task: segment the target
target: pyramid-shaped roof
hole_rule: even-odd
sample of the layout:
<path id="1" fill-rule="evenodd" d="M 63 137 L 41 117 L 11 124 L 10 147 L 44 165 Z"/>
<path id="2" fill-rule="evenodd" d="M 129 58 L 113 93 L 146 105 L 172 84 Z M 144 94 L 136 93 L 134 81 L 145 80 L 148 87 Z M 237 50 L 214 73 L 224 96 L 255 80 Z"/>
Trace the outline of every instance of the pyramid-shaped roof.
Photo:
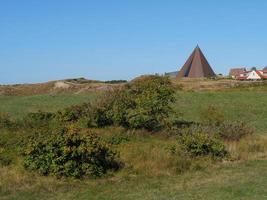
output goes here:
<path id="1" fill-rule="evenodd" d="M 198 78 L 205 77 L 209 78 L 214 77 L 216 76 L 214 72 L 208 62 L 204 55 L 199 47 L 200 46 L 197 46 L 184 65 L 179 72 L 177 76 L 179 78 L 185 77 L 194 78 Z"/>

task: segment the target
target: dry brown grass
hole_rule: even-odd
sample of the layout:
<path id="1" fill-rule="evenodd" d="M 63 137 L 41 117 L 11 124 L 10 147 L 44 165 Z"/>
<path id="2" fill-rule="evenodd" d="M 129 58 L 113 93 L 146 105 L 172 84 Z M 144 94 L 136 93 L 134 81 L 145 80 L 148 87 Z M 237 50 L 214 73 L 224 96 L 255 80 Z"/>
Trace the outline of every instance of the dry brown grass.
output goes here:
<path id="1" fill-rule="evenodd" d="M 173 79 L 172 81 L 175 85 L 179 86 L 185 91 L 210 91 L 227 90 L 235 88 L 239 88 L 248 89 L 248 88 L 258 86 L 257 84 L 263 83 L 263 84 L 267 82 L 261 81 L 256 82 L 250 81 L 241 81 L 230 79 L 219 79 L 214 80 L 202 78 L 185 78 L 183 79 Z"/>
<path id="2" fill-rule="evenodd" d="M 46 177 L 30 172 L 26 172 L 26 171 L 15 166 L 10 166 L 6 167 L 0 167 L 0 194 L 6 194 L 7 199 L 12 198 L 12 194 L 16 196 L 13 198 L 19 199 L 15 194 L 26 193 L 35 193 L 36 195 L 40 194 L 47 197 L 44 199 L 61 199 L 65 198 L 69 199 L 73 199 L 71 191 L 75 190 L 76 192 L 80 190 L 80 186 L 79 181 L 73 180 L 69 180 L 57 179 L 54 177 Z"/>
<path id="3" fill-rule="evenodd" d="M 28 84 L 10 85 L 4 86 L 0 86 L 0 95 L 11 96 L 28 96 L 32 95 L 49 94 L 53 95 L 60 94 L 85 94 L 89 92 L 105 91 L 110 90 L 117 87 L 122 87 L 120 86 L 124 84 L 110 84 L 98 82 L 91 82 L 80 84 L 82 83 L 76 83 L 65 81 L 53 81 L 45 83 Z"/>
<path id="4" fill-rule="evenodd" d="M 244 161 L 259 159 L 266 159 L 267 157 L 267 137 L 265 136 L 251 136 L 244 138 L 238 142 L 227 142 L 227 147 L 229 152 L 230 152 L 232 161 L 233 160 Z"/>
<path id="5" fill-rule="evenodd" d="M 162 144 L 159 145 L 155 144 L 144 144 L 146 145 L 139 143 L 130 143 L 121 147 L 121 158 L 126 165 L 127 168 L 130 168 L 132 172 L 139 174 L 144 174 L 148 176 L 170 175 L 175 173 L 175 167 L 173 161 L 173 157 L 167 150 L 167 145 L 166 147 L 162 146 Z"/>
<path id="6" fill-rule="evenodd" d="M 119 146 L 118 150 L 120 153 L 121 158 L 124 163 L 126 163 L 126 168 L 130 169 L 131 172 L 138 174 L 142 174 L 148 176 L 160 176 L 164 175 L 169 176 L 177 174 L 183 166 L 179 166 L 185 164 L 186 164 L 188 158 L 179 157 L 179 154 L 174 155 L 170 153 L 170 147 L 176 145 L 176 141 L 171 139 L 164 139 L 160 141 L 158 140 L 148 139 L 144 141 L 135 141 L 124 144 Z M 230 155 L 227 162 L 232 161 L 244 162 L 253 160 L 266 159 L 267 157 L 267 136 L 254 136 L 256 135 L 244 138 L 237 142 L 227 142 L 225 143 Z M 190 166 L 185 169 L 191 171 L 200 170 L 210 168 L 214 165 L 220 165 L 220 162 L 214 161 L 208 157 L 202 157 L 204 158 L 192 159 L 188 160 Z"/>
<path id="7" fill-rule="evenodd" d="M 26 96 L 31 95 L 50 94 L 52 95 L 65 93 L 82 94 L 90 92 L 103 91 L 111 90 L 118 87 L 121 87 L 124 83 L 113 84 L 109 84 L 96 81 L 89 81 L 80 83 L 79 81 L 72 81 L 71 80 L 52 81 L 44 83 L 28 84 L 9 85 L 5 86 L 0 86 L 0 95 L 13 96 Z M 252 86 L 262 82 L 240 81 L 228 79 L 223 79 L 213 80 L 202 78 L 196 78 L 192 79 L 185 78 L 183 79 L 172 79 L 173 84 L 180 87 L 186 91 L 210 91 L 225 90 L 233 88 L 240 87 L 244 88 Z M 57 83 L 61 83 L 60 84 L 65 87 L 57 87 L 60 85 Z M 135 80 L 143 77 L 139 77 L 133 80 Z"/>

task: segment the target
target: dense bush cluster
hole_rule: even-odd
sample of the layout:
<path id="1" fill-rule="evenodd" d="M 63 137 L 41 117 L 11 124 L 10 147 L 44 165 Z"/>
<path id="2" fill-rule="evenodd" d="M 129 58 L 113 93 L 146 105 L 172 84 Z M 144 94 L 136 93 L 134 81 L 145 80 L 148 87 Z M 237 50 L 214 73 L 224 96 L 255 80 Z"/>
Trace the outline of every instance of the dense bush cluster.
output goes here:
<path id="1" fill-rule="evenodd" d="M 119 163 L 115 160 L 116 154 L 107 144 L 117 145 L 129 140 L 128 136 L 124 134 L 113 134 L 105 139 L 106 143 L 95 134 L 83 131 L 74 127 L 86 128 L 101 127 L 111 125 L 118 125 L 123 127 L 136 129 L 143 128 L 152 131 L 161 129 L 168 123 L 169 117 L 172 110 L 171 105 L 174 100 L 174 89 L 169 79 L 164 77 L 156 76 L 147 76 L 133 81 L 125 85 L 120 89 L 108 92 L 93 104 L 87 103 L 66 108 L 55 113 L 42 112 L 32 113 L 28 114 L 23 120 L 23 126 L 37 133 L 31 134 L 31 138 L 28 142 L 24 152 L 25 156 L 25 167 L 30 170 L 35 170 L 45 175 L 50 174 L 58 176 L 69 176 L 79 178 L 85 176 L 100 176 L 104 174 L 109 170 L 113 170 L 119 168 Z"/>
<path id="2" fill-rule="evenodd" d="M 119 91 L 115 91 L 110 98 L 106 98 L 109 102 L 107 112 L 107 116 L 113 120 L 111 121 L 115 124 L 131 128 L 143 128 L 149 130 L 158 130 L 165 126 L 172 111 L 171 104 L 175 101 L 174 95 L 175 91 L 169 79 L 164 77 L 156 76 L 148 76 L 137 79 L 126 85 L 125 88 Z"/>
<path id="3" fill-rule="evenodd" d="M 172 111 L 171 105 L 174 101 L 174 89 L 169 79 L 164 77 L 156 76 L 146 76 L 126 84 L 123 88 L 106 93 L 105 95 L 92 105 L 87 103 L 82 105 L 74 106 L 65 109 L 57 113 L 57 119 L 62 122 L 78 122 L 88 127 L 101 127 L 111 125 L 117 125 L 129 128 L 136 128 L 134 129 L 143 128 L 149 130 L 158 130 L 165 126 L 169 119 L 169 117 Z"/>
<path id="4" fill-rule="evenodd" d="M 21 123 L 25 128 L 40 128 L 46 126 L 48 126 L 50 122 L 54 119 L 55 115 L 54 113 L 39 111 L 35 113 L 30 113 L 26 115 L 23 119 Z"/>
<path id="5" fill-rule="evenodd" d="M 196 132 L 192 134 L 183 134 L 183 135 L 179 137 L 179 142 L 182 146 L 185 151 L 189 153 L 193 156 L 210 156 L 214 158 L 222 158 L 226 156 L 227 152 L 225 147 L 223 143 L 215 136 L 200 132 Z"/>
<path id="6" fill-rule="evenodd" d="M 95 113 L 94 109 L 96 109 L 89 103 L 83 103 L 85 104 L 71 106 L 57 112 L 56 115 L 55 119 L 60 123 L 66 124 L 67 123 L 79 123 L 83 122 L 84 123 L 83 125 L 87 127 L 90 127 L 97 126 L 95 123 Z"/>
<path id="7" fill-rule="evenodd" d="M 96 134 L 88 131 L 84 132 L 72 126 L 67 128 L 61 128 L 48 135 L 36 135 L 31 138 L 25 150 L 25 167 L 30 170 L 35 170 L 42 174 L 46 175 L 51 174 L 60 177 L 62 176 L 79 178 L 85 176 L 96 177 L 101 176 L 109 170 L 115 170 L 119 168 L 119 164 L 116 160 L 116 153 L 109 148 Z"/>

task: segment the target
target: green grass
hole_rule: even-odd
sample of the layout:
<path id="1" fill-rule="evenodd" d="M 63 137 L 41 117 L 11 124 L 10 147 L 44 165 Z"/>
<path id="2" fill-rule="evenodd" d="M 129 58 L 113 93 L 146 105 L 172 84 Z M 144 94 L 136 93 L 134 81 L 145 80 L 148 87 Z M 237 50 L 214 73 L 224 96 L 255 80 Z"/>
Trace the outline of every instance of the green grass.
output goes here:
<path id="1" fill-rule="evenodd" d="M 128 142 L 121 144 L 117 147 L 122 161 L 127 164 L 124 169 L 110 177 L 96 180 L 85 180 L 79 181 L 71 179 L 59 180 L 52 177 L 43 177 L 23 169 L 21 164 L 15 163 L 8 167 L 0 167 L 0 199 L 73 199 L 122 200 L 126 199 L 163 200 L 167 199 L 192 200 L 215 200 L 219 199 L 234 200 L 267 199 L 267 160 L 256 160 L 260 158 L 266 159 L 266 147 L 267 141 L 262 139 L 267 132 L 267 109 L 265 105 L 267 101 L 267 92 L 250 90 L 245 91 L 240 89 L 229 91 L 178 92 L 175 109 L 184 114 L 180 118 L 191 121 L 201 121 L 201 111 L 211 105 L 217 107 L 225 116 L 226 120 L 242 120 L 251 125 L 259 135 L 256 143 L 251 140 L 239 144 L 238 148 L 230 144 L 232 151 L 236 151 L 236 157 L 240 157 L 243 162 L 212 165 L 207 165 L 206 169 L 198 171 L 190 171 L 181 175 L 175 173 L 171 162 L 172 158 L 166 153 L 166 149 L 176 141 L 160 137 L 137 135 Z M 56 111 L 67 106 L 97 99 L 97 94 L 87 95 L 58 95 L 54 96 L 46 95 L 15 97 L 0 96 L 0 112 L 6 112 L 15 118 L 23 117 L 26 113 L 40 110 L 47 111 Z M 120 129 L 109 128 L 98 131 L 112 133 L 124 131 Z"/>
<path id="2" fill-rule="evenodd" d="M 151 177 L 142 177 L 122 178 L 113 179 L 84 181 L 56 180 L 52 178 L 34 176 L 25 180 L 24 187 L 28 189 L 23 191 L 19 188 L 16 192 L 10 193 L 0 193 L 0 199 L 28 199 L 72 199 L 83 200 L 87 199 L 94 200 L 139 200 L 162 200 L 166 199 L 170 200 L 174 199 L 181 200 L 249 200 L 261 200 L 267 198 L 267 160 L 252 161 L 240 164 L 236 163 L 228 164 L 217 168 L 207 169 L 203 171 L 173 176 Z M 36 185 L 33 188 L 30 184 Z"/>
<path id="3" fill-rule="evenodd" d="M 175 109 L 181 112 L 183 119 L 191 121 L 200 121 L 201 119 L 200 111 L 206 108 L 210 105 L 217 107 L 225 116 L 225 120 L 241 120 L 246 122 L 254 128 L 257 133 L 263 133 L 267 132 L 267 108 L 266 104 L 267 100 L 267 93 L 263 91 L 238 91 L 216 91 L 212 92 L 208 91 L 198 92 L 177 92 L 177 102 L 175 105 Z M 7 112 L 13 117 L 18 118 L 23 116 L 29 112 L 34 112 L 39 110 L 48 111 L 56 111 L 67 106 L 92 100 L 97 98 L 97 94 L 90 94 L 86 95 L 62 95 L 52 96 L 48 95 L 26 96 L 21 97 L 13 96 L 0 96 L 0 112 Z"/>
<path id="4" fill-rule="evenodd" d="M 188 92 L 177 92 L 177 101 L 174 108 L 182 113 L 181 118 L 190 121 L 201 121 L 200 111 L 211 105 L 217 107 L 219 111 L 224 114 L 226 120 L 241 120 L 246 122 L 254 128 L 255 132 L 263 134 L 267 132 L 267 123 L 265 123 L 267 119 L 267 108 L 266 104 L 267 100 L 267 93 L 263 91 L 255 91 L 253 90 L 249 91 L 236 90 L 232 91 L 218 91 Z M 24 96 L 0 96 L 0 112 L 7 112 L 13 117 L 17 118 L 21 117 L 30 112 L 35 112 L 39 110 L 48 111 L 56 111 L 70 105 L 77 104 L 92 100 L 97 98 L 97 94 L 91 94 L 84 95 L 58 95 L 54 96 L 48 95 Z"/>
<path id="5" fill-rule="evenodd" d="M 215 106 L 218 110 L 224 114 L 226 120 L 234 121 L 239 120 L 243 121 L 247 123 L 255 129 L 255 132 L 265 134 L 263 133 L 267 133 L 267 108 L 266 104 L 267 100 L 267 93 L 262 91 L 231 91 L 227 92 L 223 91 L 208 92 L 179 92 L 177 95 L 177 102 L 175 108 L 183 114 L 182 117 L 183 119 L 191 121 L 201 121 L 201 111 L 211 105 Z"/>
<path id="6" fill-rule="evenodd" d="M 27 113 L 32 112 L 36 112 L 39 110 L 45 111 L 49 111 L 53 112 L 68 106 L 85 102 L 90 101 L 96 98 L 96 94 L 90 94 L 86 95 L 58 95 L 54 96 L 48 95 L 23 96 L 0 96 L 0 112 L 5 112 L 11 115 L 11 117 L 18 118 L 22 117 Z"/>
<path id="7" fill-rule="evenodd" d="M 241 165 L 235 164 L 227 166 L 214 170 L 207 170 L 203 172 L 194 173 L 171 177 L 150 178 L 144 177 L 119 183 L 98 185 L 91 189 L 83 193 L 77 195 L 77 199 L 111 199 L 118 200 L 129 199 L 127 200 L 136 199 L 153 199 L 157 200 L 164 199 L 177 199 L 181 200 L 186 199 L 210 200 L 221 199 L 227 200 L 228 199 L 234 199 L 238 200 L 243 199 L 265 199 L 267 196 L 267 174 L 266 170 L 267 165 L 267 161 L 255 161 Z"/>

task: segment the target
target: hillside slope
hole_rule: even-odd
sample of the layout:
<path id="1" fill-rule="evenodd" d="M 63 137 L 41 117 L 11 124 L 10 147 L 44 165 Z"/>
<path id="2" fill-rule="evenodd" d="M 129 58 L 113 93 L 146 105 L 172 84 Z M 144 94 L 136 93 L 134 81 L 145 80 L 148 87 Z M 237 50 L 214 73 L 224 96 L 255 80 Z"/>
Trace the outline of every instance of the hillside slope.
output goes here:
<path id="1" fill-rule="evenodd" d="M 122 83 L 112 84 L 105 83 L 98 81 L 94 81 L 83 79 L 65 79 L 67 80 L 52 81 L 44 83 L 28 84 L 6 85 L 4 85 L 0 86 L 0 96 L 26 96 L 33 95 L 48 94 L 52 95 L 69 93 L 76 94 L 84 94 L 89 92 L 102 91 L 111 90 L 116 87 L 120 87 Z"/>

